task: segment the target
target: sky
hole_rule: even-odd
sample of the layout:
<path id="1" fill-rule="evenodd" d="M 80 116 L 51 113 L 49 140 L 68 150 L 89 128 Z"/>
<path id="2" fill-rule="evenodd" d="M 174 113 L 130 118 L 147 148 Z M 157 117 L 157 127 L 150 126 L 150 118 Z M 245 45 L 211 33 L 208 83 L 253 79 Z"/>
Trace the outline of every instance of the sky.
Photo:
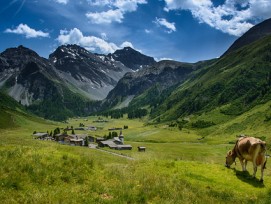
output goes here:
<path id="1" fill-rule="evenodd" d="M 108 54 L 124 47 L 129 46 L 145 54 L 153 57 L 158 61 L 164 59 L 170 59 L 183 62 L 195 62 L 219 57 L 227 50 L 232 43 L 253 26 L 262 21 L 271 17 L 271 0 L 0 0 L 0 53 L 8 48 L 22 45 L 35 51 L 41 56 L 46 58 L 59 46 L 65 44 L 77 44 L 94 53 Z"/>

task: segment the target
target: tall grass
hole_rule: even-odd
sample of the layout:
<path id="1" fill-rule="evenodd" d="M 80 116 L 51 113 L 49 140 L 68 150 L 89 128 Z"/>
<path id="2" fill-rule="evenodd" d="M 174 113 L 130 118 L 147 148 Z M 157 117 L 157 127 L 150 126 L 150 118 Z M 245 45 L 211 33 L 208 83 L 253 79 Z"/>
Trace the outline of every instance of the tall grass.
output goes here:
<path id="1" fill-rule="evenodd" d="M 125 142 L 133 146 L 133 151 L 122 151 L 118 153 L 131 155 L 136 160 L 130 160 L 93 149 L 82 147 L 73 147 L 59 144 L 54 142 L 34 140 L 31 135 L 34 130 L 41 131 L 51 130 L 58 126 L 75 126 L 81 122 L 92 124 L 93 118 L 88 118 L 88 123 L 83 119 L 70 120 L 68 124 L 53 123 L 26 117 L 22 115 L 14 117 L 19 127 L 3 130 L 0 134 L 0 197 L 1 203 L 138 203 L 270 203 L 270 194 L 271 172 L 267 163 L 263 184 L 257 179 L 252 179 L 252 164 L 248 163 L 248 173 L 242 173 L 240 163 L 230 169 L 224 167 L 225 153 L 233 146 L 227 142 L 235 139 L 235 135 L 224 138 L 220 135 L 208 135 L 204 140 L 198 140 L 202 135 L 202 130 L 186 129 L 180 131 L 176 128 L 168 128 L 165 124 L 154 126 L 145 126 L 144 121 L 123 119 L 117 120 L 111 120 L 107 123 L 95 125 L 102 127 L 103 129 L 88 134 L 102 135 L 108 132 L 109 127 L 128 125 L 128 130 L 123 130 L 125 137 Z M 146 152 L 137 152 L 136 146 L 147 146 Z M 259 178 L 259 172 L 255 175 Z"/>

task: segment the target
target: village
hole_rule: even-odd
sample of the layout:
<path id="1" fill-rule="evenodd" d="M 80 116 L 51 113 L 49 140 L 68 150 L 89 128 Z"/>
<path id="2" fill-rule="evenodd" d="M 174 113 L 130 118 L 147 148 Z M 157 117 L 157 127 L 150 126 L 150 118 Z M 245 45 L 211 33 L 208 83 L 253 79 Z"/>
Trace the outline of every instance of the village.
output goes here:
<path id="1" fill-rule="evenodd" d="M 95 134 L 97 130 L 102 129 L 101 127 L 97 127 L 93 125 L 86 125 L 80 122 L 78 127 L 68 126 L 64 128 L 57 128 L 53 131 L 49 132 L 38 132 L 34 131 L 32 135 L 33 139 L 54 141 L 64 145 L 79 146 L 93 148 L 107 148 L 115 150 L 132 150 L 132 145 L 124 143 L 124 139 L 123 130 L 128 129 L 128 126 L 124 125 L 123 127 L 114 127 L 108 128 L 108 134 L 102 136 Z M 94 120 L 93 123 L 108 123 L 108 121 L 100 118 L 98 120 Z M 137 147 L 139 151 L 145 151 L 145 147 Z M 84 122 L 88 122 L 88 119 L 84 119 Z M 80 134 L 74 133 L 78 131 Z"/>

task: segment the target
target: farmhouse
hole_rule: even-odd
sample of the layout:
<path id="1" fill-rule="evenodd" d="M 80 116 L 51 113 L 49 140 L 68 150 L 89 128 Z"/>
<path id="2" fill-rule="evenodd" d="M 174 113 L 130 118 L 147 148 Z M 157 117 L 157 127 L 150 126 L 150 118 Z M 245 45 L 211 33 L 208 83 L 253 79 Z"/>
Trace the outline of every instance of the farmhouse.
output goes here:
<path id="1" fill-rule="evenodd" d="M 139 146 L 137 147 L 139 152 L 145 152 L 146 148 L 147 147 Z"/>
<path id="2" fill-rule="evenodd" d="M 103 119 L 100 119 L 92 121 L 95 122 L 100 123 L 107 122 L 109 121 Z"/>
<path id="3" fill-rule="evenodd" d="M 42 133 L 38 132 L 38 133 L 33 134 L 33 138 L 36 139 L 44 139 L 48 137 L 48 133 Z"/>
<path id="4" fill-rule="evenodd" d="M 132 150 L 132 146 L 130 145 L 117 145 L 116 149 L 119 150 Z"/>
<path id="5" fill-rule="evenodd" d="M 115 127 L 107 129 L 110 131 L 115 130 L 122 130 L 122 128 L 118 128 Z"/>
<path id="6" fill-rule="evenodd" d="M 94 126 L 91 126 L 87 127 L 87 130 L 96 131 L 98 129 Z"/>
<path id="7" fill-rule="evenodd" d="M 55 136 L 55 140 L 58 141 L 64 141 L 64 138 L 68 136 L 68 135 L 64 133 L 62 134 L 56 134 Z"/>
<path id="8" fill-rule="evenodd" d="M 115 137 L 112 139 L 101 141 L 99 141 L 97 142 L 99 147 L 109 147 L 110 149 L 123 150 L 131 150 L 132 148 L 132 146 L 130 145 L 124 145 L 124 137 L 122 133 L 123 132 L 120 132 L 120 136 L 119 137 Z"/>
<path id="9" fill-rule="evenodd" d="M 114 149 L 118 146 L 117 145 L 114 141 L 113 139 L 109 139 L 111 140 L 102 141 L 98 142 L 98 146 L 101 147 L 109 147 L 110 149 Z"/>
<path id="10" fill-rule="evenodd" d="M 101 137 L 97 137 L 96 139 L 96 143 L 98 143 L 102 141 L 105 141 L 106 139 Z"/>
<path id="11" fill-rule="evenodd" d="M 78 127 L 74 128 L 74 130 L 85 130 L 85 128 L 83 127 Z"/>

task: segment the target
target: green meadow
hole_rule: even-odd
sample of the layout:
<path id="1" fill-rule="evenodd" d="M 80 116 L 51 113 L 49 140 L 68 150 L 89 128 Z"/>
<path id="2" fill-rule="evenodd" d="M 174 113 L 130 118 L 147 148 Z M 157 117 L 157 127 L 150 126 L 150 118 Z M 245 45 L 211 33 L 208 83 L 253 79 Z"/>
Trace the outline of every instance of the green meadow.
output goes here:
<path id="1" fill-rule="evenodd" d="M 181 130 L 177 127 L 169 127 L 167 123 L 159 124 L 150 124 L 147 118 L 132 120 L 126 118 L 118 119 L 107 119 L 108 123 L 92 123 L 99 117 L 75 118 L 71 119 L 64 123 L 51 122 L 24 114 L 10 111 L 1 119 L 8 122 L 5 127 L 1 125 L 0 134 L 0 197 L 1 203 L 136 203 L 265 203 L 271 203 L 271 173 L 269 161 L 264 176 L 264 183 L 259 183 L 260 171 L 256 174 L 256 179 L 252 178 L 252 164 L 248 162 L 248 172 L 241 172 L 241 167 L 239 161 L 229 169 L 224 167 L 225 157 L 227 151 L 232 148 L 237 134 L 247 134 L 264 138 L 270 145 L 270 127 L 271 123 L 268 119 L 268 115 L 271 105 L 267 103 L 237 117 L 231 118 L 220 113 L 218 109 L 205 114 L 191 116 L 187 125 Z M 128 129 L 123 130 L 125 144 L 130 144 L 134 147 L 131 151 L 125 150 L 120 151 L 104 148 L 106 152 L 91 148 L 62 145 L 53 141 L 33 140 L 32 135 L 33 131 L 51 131 L 57 127 L 64 128 L 68 126 L 78 127 L 81 122 L 86 125 L 93 125 L 97 127 L 98 131 L 75 131 L 75 133 L 91 135 L 97 137 L 102 137 L 109 133 L 108 128 L 128 126 Z M 215 125 L 205 128 L 193 128 L 190 124 L 196 120 L 213 121 Z M 137 152 L 137 146 L 146 146 L 146 152 Z M 112 152 L 134 158 L 130 159 L 109 153 Z"/>

